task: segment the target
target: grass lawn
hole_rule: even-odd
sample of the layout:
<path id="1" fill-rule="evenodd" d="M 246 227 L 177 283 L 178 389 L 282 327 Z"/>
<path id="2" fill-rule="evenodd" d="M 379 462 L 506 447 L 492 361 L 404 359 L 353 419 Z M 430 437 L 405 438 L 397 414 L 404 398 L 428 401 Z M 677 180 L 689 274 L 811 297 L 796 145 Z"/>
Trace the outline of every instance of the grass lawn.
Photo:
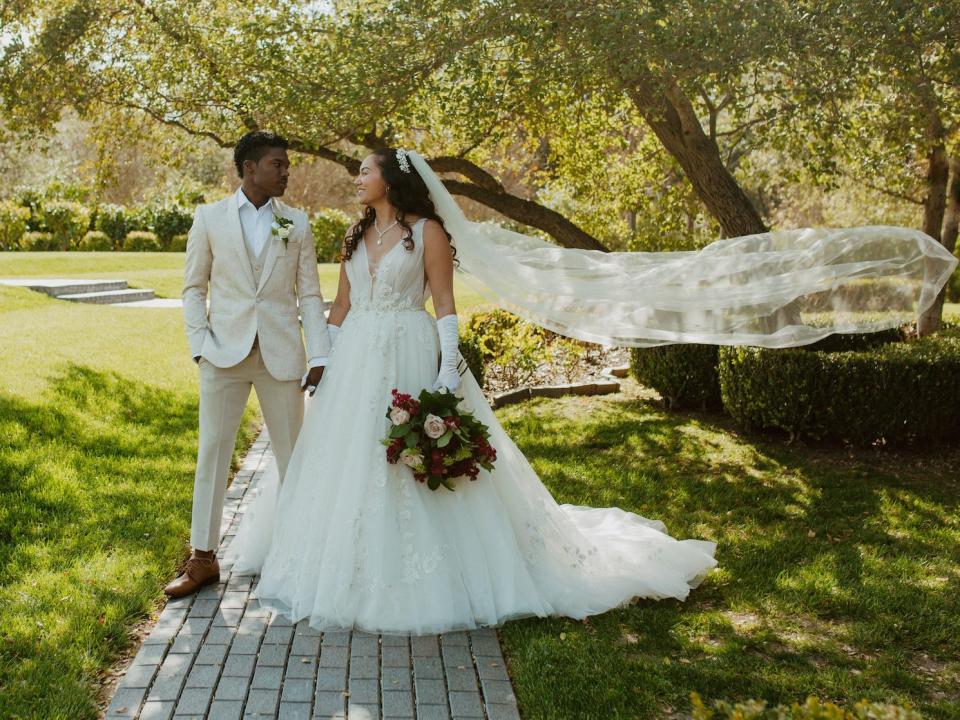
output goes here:
<path id="1" fill-rule="evenodd" d="M 25 290 L 0 287 L 0 636 L 0 717 L 95 719 L 99 676 L 130 643 L 130 630 L 161 605 L 162 588 L 189 552 L 189 528 L 197 434 L 197 383 L 178 311 L 125 309 L 67 303 Z M 238 447 L 245 447 L 251 439 L 255 414 L 251 403 Z"/>
<path id="2" fill-rule="evenodd" d="M 159 298 L 181 298 L 183 283 L 184 253 L 86 252 L 0 252 L 0 277 L 29 277 L 33 278 L 62 277 L 89 279 L 126 279 L 132 288 L 150 288 L 155 290 Z M 459 313 L 470 312 L 486 304 L 484 298 L 465 283 L 461 277 L 455 277 L 455 291 Z M 325 263 L 318 266 L 322 294 L 326 301 L 335 298 L 339 277 L 339 264 Z M 432 312 L 432 302 L 427 306 Z"/>
<path id="3" fill-rule="evenodd" d="M 636 390 L 613 396 L 534 401 L 501 409 L 497 415 L 556 497 L 563 502 L 599 506 L 616 505 L 665 522 L 672 535 L 717 541 L 719 569 L 685 601 L 644 602 L 584 622 L 528 620 L 507 624 L 501 634 L 524 718 L 660 718 L 689 711 L 689 693 L 694 690 L 706 699 L 762 698 L 772 703 L 802 701 L 809 693 L 847 705 L 862 699 L 909 704 L 931 718 L 960 718 L 960 448 L 943 448 L 927 453 L 789 447 L 738 433 L 722 416 L 666 413 Z"/>

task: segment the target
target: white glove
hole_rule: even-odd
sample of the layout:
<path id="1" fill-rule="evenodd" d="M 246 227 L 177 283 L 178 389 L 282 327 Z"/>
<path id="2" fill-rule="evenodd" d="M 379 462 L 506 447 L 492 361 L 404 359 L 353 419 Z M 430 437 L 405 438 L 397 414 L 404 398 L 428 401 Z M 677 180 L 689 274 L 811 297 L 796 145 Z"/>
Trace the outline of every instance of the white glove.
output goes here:
<path id="1" fill-rule="evenodd" d="M 441 361 L 438 376 L 432 387 L 433 392 L 445 387 L 451 393 L 455 392 L 461 383 L 458 367 L 459 354 L 458 321 L 457 315 L 453 314 L 441 317 L 437 321 L 441 352 Z"/>

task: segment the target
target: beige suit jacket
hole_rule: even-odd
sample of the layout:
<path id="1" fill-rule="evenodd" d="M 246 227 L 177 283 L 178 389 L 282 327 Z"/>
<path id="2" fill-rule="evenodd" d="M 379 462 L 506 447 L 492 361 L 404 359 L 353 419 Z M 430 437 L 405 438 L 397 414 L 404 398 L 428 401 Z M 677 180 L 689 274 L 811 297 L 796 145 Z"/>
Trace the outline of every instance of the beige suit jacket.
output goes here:
<path id="1" fill-rule="evenodd" d="M 187 243 L 183 304 L 187 335 L 192 355 L 203 357 L 213 365 L 224 368 L 236 365 L 249 354 L 255 336 L 259 336 L 260 351 L 267 371 L 278 380 L 300 380 L 308 358 L 326 357 L 330 348 L 319 282 L 314 242 L 307 214 L 274 199 L 276 213 L 294 221 L 286 243 L 274 234 L 269 239 L 259 284 L 255 283 L 254 276 L 245 247 L 235 193 L 218 202 L 197 207 Z"/>

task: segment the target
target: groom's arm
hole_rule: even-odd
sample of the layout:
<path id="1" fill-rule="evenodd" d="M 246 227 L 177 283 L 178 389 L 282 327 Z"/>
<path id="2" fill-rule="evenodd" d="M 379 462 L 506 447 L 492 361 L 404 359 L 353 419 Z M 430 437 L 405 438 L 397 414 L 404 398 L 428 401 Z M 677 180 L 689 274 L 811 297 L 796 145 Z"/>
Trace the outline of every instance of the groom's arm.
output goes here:
<path id="1" fill-rule="evenodd" d="M 200 356 L 202 346 L 208 330 L 207 308 L 206 301 L 212 263 L 212 253 L 200 205 L 195 210 L 193 223 L 189 231 L 186 252 L 184 286 L 182 294 L 186 331 L 191 353 L 195 360 Z"/>
<path id="2" fill-rule="evenodd" d="M 309 221 L 306 218 L 306 227 L 300 246 L 297 277 L 297 289 L 299 308 L 304 333 L 308 363 L 311 368 L 325 365 L 330 348 L 326 319 L 323 310 L 323 301 L 320 288 L 315 246 Z"/>

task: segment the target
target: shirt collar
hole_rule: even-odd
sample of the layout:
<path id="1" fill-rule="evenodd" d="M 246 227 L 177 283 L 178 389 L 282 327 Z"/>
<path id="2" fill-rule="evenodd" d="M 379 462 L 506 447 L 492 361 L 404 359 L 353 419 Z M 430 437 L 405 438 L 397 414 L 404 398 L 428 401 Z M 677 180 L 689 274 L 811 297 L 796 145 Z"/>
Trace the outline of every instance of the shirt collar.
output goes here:
<path id="1" fill-rule="evenodd" d="M 273 202 L 273 198 L 269 198 L 266 204 L 260 208 L 256 208 L 253 204 L 247 197 L 243 191 L 242 186 L 238 188 L 236 193 L 238 202 L 238 209 L 242 208 L 245 205 L 250 205 L 253 209 L 258 211 L 266 209 L 273 211 L 275 207 Z"/>

